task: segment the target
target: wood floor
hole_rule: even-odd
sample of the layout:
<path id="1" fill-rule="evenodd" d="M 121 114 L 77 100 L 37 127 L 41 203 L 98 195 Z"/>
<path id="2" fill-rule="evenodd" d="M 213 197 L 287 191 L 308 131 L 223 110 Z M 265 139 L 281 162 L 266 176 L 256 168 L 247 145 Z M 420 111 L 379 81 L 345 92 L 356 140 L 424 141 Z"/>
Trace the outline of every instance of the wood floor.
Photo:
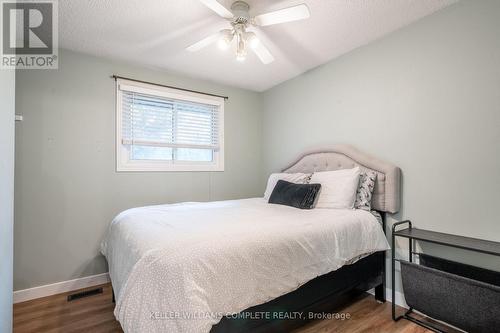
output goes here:
<path id="1" fill-rule="evenodd" d="M 90 332 L 94 333 L 115 332 L 122 332 L 120 325 L 115 319 L 113 313 L 114 305 L 111 300 L 111 286 L 107 284 L 103 286 L 103 294 L 96 295 L 68 302 L 66 293 L 16 304 L 14 306 L 14 333 L 57 332 Z M 294 333 L 341 332 L 350 332 L 418 333 L 431 332 L 403 319 L 395 324 L 391 319 L 390 311 L 391 307 L 389 302 L 382 304 L 377 303 L 372 295 L 364 294 L 345 307 L 338 310 L 338 313 L 350 313 L 350 319 L 341 320 L 337 319 L 316 320 L 295 331 Z"/>

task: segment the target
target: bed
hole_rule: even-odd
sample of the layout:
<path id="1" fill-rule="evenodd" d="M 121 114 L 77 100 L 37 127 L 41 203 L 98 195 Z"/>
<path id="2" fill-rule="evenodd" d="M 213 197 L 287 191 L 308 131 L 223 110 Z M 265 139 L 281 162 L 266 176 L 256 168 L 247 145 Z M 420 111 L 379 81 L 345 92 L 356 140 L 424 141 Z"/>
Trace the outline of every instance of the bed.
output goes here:
<path id="1" fill-rule="evenodd" d="M 268 204 L 263 198 L 246 199 L 203 203 L 186 203 L 135 208 L 119 214 L 111 224 L 101 250 L 108 260 L 110 276 L 116 298 L 115 315 L 126 332 L 256 332 L 287 331 L 311 318 L 310 314 L 330 310 L 335 303 L 349 296 L 352 291 L 363 291 L 374 288 L 378 300 L 385 301 L 385 252 L 388 248 L 384 219 L 380 221 L 367 210 L 325 209 L 301 210 L 286 206 Z M 377 180 L 371 206 L 382 214 L 398 212 L 400 168 L 365 154 L 345 144 L 328 148 L 306 152 L 284 170 L 284 172 L 310 172 L 343 169 L 357 166 L 377 172 Z"/>

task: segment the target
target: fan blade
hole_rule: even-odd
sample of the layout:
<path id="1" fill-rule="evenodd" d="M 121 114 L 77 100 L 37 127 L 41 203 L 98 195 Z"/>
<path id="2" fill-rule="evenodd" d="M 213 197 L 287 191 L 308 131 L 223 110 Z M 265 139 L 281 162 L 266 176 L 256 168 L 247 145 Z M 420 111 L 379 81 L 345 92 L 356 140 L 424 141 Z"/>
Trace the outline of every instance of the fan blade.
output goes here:
<path id="1" fill-rule="evenodd" d="M 217 33 L 209 36 L 193 44 L 186 48 L 187 51 L 194 52 L 198 51 L 201 49 L 217 41 L 221 36 L 221 31 Z"/>
<path id="2" fill-rule="evenodd" d="M 259 15 L 254 18 L 254 23 L 259 26 L 266 26 L 288 22 L 299 20 L 306 19 L 310 17 L 310 12 L 308 7 L 304 4 L 300 4 L 295 6 L 271 12 Z"/>
<path id="3" fill-rule="evenodd" d="M 218 14 L 218 15 L 227 19 L 229 19 L 233 18 L 233 14 L 227 9 L 218 2 L 219 1 L 213 0 L 198 0 L 201 2 L 206 6 Z"/>
<path id="4" fill-rule="evenodd" d="M 274 61 L 274 58 L 270 52 L 264 45 L 260 40 L 259 42 L 255 47 L 251 48 L 255 53 L 261 61 L 262 63 L 267 64 L 268 64 Z"/>

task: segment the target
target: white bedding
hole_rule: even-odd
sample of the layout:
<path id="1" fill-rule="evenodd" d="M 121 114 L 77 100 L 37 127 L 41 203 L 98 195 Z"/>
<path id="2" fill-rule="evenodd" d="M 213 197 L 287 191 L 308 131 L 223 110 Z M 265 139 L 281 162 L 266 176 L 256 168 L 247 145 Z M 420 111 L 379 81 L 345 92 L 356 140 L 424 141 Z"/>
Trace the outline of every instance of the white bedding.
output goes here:
<path id="1" fill-rule="evenodd" d="M 387 250 L 389 246 L 380 226 L 375 217 L 367 211 L 361 210 L 321 209 L 302 210 L 286 206 L 268 204 L 263 198 L 202 203 L 189 203 L 154 206 L 130 209 L 118 215 L 111 224 L 108 234 L 102 245 L 102 253 L 107 257 L 116 298 L 115 316 L 120 322 L 125 332 L 207 332 L 226 314 L 237 313 L 249 307 L 261 304 L 294 290 L 311 279 L 339 268 L 354 258 L 377 251 Z"/>

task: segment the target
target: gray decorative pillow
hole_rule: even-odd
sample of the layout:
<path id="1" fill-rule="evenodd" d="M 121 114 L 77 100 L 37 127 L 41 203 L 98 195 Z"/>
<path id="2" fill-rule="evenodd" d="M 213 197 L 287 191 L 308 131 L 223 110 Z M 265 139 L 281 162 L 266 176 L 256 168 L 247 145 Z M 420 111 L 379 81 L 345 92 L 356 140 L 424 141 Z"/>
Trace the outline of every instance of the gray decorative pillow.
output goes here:
<path id="1" fill-rule="evenodd" d="M 360 176 L 359 185 L 357 190 L 355 203 L 354 206 L 355 209 L 361 209 L 369 211 L 371 210 L 371 200 L 375 184 L 377 174 L 373 171 L 361 171 Z"/>

